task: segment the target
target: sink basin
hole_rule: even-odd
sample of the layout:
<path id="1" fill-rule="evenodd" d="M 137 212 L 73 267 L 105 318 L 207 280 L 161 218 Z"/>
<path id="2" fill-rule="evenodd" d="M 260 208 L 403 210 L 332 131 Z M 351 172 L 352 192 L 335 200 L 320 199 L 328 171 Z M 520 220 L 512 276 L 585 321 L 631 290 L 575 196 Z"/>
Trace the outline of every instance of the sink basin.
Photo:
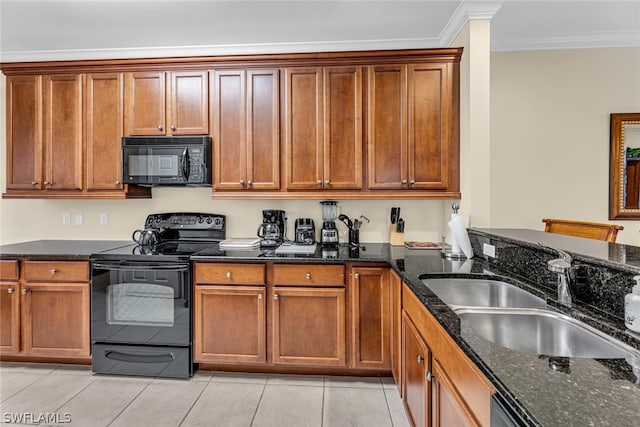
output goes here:
<path id="1" fill-rule="evenodd" d="M 522 352 L 559 357 L 609 359 L 640 357 L 640 351 L 633 348 L 577 320 L 565 315 L 547 310 L 535 309 L 458 308 L 454 310 L 460 318 L 462 327 L 469 326 L 484 338 L 498 345 Z"/>
<path id="2" fill-rule="evenodd" d="M 452 278 L 423 279 L 423 283 L 445 303 L 452 307 L 459 306 L 492 307 L 546 308 L 547 306 L 544 300 L 531 294 L 516 286 L 502 281 L 482 279 Z"/>

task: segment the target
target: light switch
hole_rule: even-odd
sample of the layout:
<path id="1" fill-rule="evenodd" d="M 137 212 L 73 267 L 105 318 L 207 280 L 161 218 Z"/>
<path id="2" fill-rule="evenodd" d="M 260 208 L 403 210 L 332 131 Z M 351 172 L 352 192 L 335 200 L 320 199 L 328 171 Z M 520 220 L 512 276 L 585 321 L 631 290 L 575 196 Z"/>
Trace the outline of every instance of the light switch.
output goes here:
<path id="1" fill-rule="evenodd" d="M 99 219 L 100 217 L 100 224 L 103 225 L 107 225 L 108 223 L 108 214 L 106 213 L 101 213 Z"/>
<path id="2" fill-rule="evenodd" d="M 71 224 L 71 218 L 70 213 L 63 213 L 62 217 L 62 221 L 63 225 L 68 226 L 72 225 Z"/>

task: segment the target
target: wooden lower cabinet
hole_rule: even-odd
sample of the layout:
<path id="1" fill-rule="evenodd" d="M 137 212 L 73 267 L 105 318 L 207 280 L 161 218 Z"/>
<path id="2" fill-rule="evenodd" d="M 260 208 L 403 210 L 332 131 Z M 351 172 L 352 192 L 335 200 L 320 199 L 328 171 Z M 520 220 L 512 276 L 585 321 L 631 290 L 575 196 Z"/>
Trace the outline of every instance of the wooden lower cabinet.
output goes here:
<path id="1" fill-rule="evenodd" d="M 495 390 L 443 328 L 407 286 L 403 285 L 402 295 L 403 361 L 402 371 L 403 391 L 403 400 L 413 426 L 490 426 L 490 416 L 491 395 Z"/>
<path id="2" fill-rule="evenodd" d="M 90 304 L 89 263 L 84 261 L 27 261 L 19 261 L 22 265 L 19 281 L 0 281 L 0 304 L 1 330 L 0 352 L 3 356 L 67 358 L 75 360 L 90 358 Z"/>
<path id="3" fill-rule="evenodd" d="M 430 408 L 431 386 L 427 377 L 430 373 L 431 355 L 429 349 L 422 339 L 415 326 L 408 316 L 404 313 L 402 321 L 402 330 L 403 352 L 404 357 L 403 364 L 404 369 L 402 377 L 402 393 L 407 415 L 413 426 L 428 426 L 431 418 Z"/>
<path id="4" fill-rule="evenodd" d="M 385 267 L 352 267 L 351 274 L 350 292 L 352 321 L 351 340 L 353 366 L 358 368 L 391 369 L 391 349 L 390 345 L 391 325 L 391 292 L 389 280 L 389 269 Z"/>
<path id="5" fill-rule="evenodd" d="M 336 288 L 275 287 L 273 293 L 273 364 L 321 366 L 335 366 L 342 367 L 346 366 L 345 335 L 345 288 Z"/>
<path id="6" fill-rule="evenodd" d="M 266 291 L 264 287 L 250 286 L 197 286 L 195 288 L 194 311 L 194 358 L 196 362 L 247 363 L 266 363 Z"/>

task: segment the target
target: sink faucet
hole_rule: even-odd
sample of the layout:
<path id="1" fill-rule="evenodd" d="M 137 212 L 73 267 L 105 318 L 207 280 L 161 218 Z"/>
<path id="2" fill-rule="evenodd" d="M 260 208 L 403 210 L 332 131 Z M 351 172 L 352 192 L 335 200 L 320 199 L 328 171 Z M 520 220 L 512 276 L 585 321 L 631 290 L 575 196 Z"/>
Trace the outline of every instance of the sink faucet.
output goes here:
<path id="1" fill-rule="evenodd" d="M 559 254 L 559 258 L 555 259 L 549 260 L 547 264 L 548 270 L 558 274 L 558 302 L 563 305 L 569 306 L 573 303 L 572 288 L 572 283 L 575 277 L 575 270 L 572 264 L 573 260 L 571 256 L 566 252 L 555 248 L 547 247 L 539 243 L 540 245 L 552 250 L 553 250 Z"/>

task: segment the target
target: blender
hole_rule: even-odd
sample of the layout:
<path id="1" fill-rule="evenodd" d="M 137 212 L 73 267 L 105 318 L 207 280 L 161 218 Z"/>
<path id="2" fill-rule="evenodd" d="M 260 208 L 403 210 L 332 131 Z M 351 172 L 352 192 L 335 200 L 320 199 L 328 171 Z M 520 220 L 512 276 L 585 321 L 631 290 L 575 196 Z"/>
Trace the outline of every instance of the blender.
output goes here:
<path id="1" fill-rule="evenodd" d="M 320 202 L 322 209 L 322 217 L 323 223 L 321 231 L 321 245 L 338 245 L 339 240 L 338 237 L 338 231 L 335 222 L 338 217 L 338 211 L 337 202 L 332 200 L 329 200 Z"/>

